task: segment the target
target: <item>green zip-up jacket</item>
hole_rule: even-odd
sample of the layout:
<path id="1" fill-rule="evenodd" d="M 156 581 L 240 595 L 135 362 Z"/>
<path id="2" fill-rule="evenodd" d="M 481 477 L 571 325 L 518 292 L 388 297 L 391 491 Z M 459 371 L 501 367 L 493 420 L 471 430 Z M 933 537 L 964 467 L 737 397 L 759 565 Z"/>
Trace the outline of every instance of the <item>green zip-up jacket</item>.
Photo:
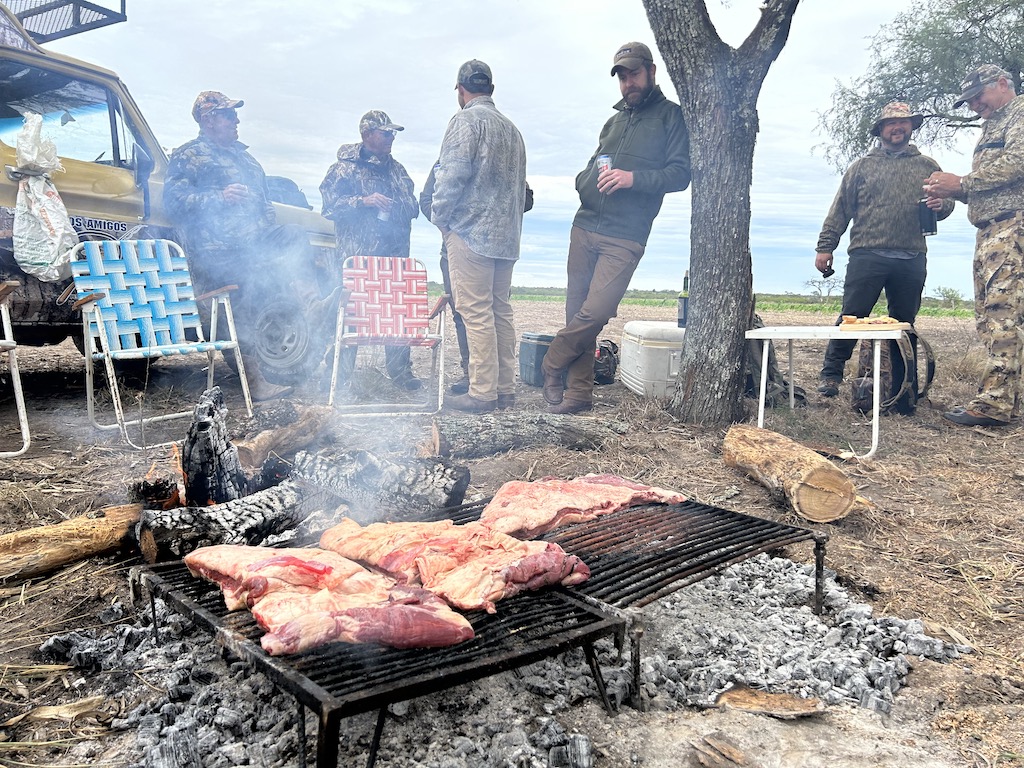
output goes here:
<path id="1" fill-rule="evenodd" d="M 982 134 L 974 151 L 972 171 L 962 177 L 962 189 L 967 194 L 958 196 L 968 203 L 968 219 L 975 224 L 1009 212 L 1024 210 L 1024 96 L 1018 96 L 995 112 L 984 122 Z"/>
<path id="2" fill-rule="evenodd" d="M 941 170 L 938 164 L 911 144 L 901 152 L 891 152 L 880 146 L 874 147 L 863 157 L 855 161 L 846 172 L 819 234 L 816 253 L 833 253 L 851 221 L 849 249 L 898 250 L 919 253 L 927 252 L 926 240 L 921 231 L 918 205 L 923 196 L 923 182 L 931 173 Z M 944 200 L 942 209 L 936 213 L 939 220 L 947 218 L 955 206 L 954 200 Z"/>
<path id="3" fill-rule="evenodd" d="M 655 86 L 648 98 L 634 109 L 627 108 L 624 98 L 614 106 L 618 112 L 605 123 L 600 135 L 598 147 L 585 168 L 576 178 L 576 189 L 580 196 L 581 206 L 574 219 L 574 225 L 597 234 L 634 241 L 646 245 L 654 219 L 660 211 L 665 194 L 686 189 L 691 179 L 689 151 L 689 135 L 679 106 L 666 98 L 659 87 Z M 597 157 L 603 154 L 610 155 L 613 168 L 633 171 L 633 186 L 606 196 L 597 190 Z"/>

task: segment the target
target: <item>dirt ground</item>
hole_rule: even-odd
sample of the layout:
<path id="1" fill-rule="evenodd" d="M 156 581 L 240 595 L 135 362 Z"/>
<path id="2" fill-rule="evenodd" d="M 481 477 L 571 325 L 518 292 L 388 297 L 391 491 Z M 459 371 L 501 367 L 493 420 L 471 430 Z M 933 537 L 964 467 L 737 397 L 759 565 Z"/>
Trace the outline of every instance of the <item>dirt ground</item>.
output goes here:
<path id="1" fill-rule="evenodd" d="M 595 767 L 641 764 L 651 767 L 697 764 L 683 754 L 689 742 L 711 731 L 729 734 L 757 766 L 1024 766 L 1024 632 L 1024 467 L 1019 456 L 1022 434 L 1019 424 L 1004 430 L 958 427 L 942 420 L 940 412 L 968 400 L 978 375 L 979 347 L 969 319 L 921 319 L 917 328 L 935 347 L 938 374 L 930 396 L 913 417 L 884 417 L 879 452 L 870 460 L 842 464 L 866 502 L 846 518 L 823 527 L 829 534 L 827 562 L 844 585 L 881 615 L 923 619 L 932 636 L 972 646 L 976 652 L 946 666 L 918 660 L 889 717 L 843 707 L 811 722 L 786 723 L 736 712 L 624 713 L 610 721 L 588 703 L 579 713 L 580 721 L 597 722 Z M 0 533 L 57 522 L 126 501 L 129 490 L 168 449 L 127 450 L 112 433 L 96 432 L 87 421 L 83 361 L 70 341 L 55 348 L 18 349 L 32 429 L 32 447 L 26 456 L 0 460 Z M 470 497 L 487 497 L 507 480 L 610 472 L 683 492 L 699 501 L 789 523 L 807 524 L 771 499 L 764 488 L 722 464 L 722 429 L 679 424 L 653 401 L 640 398 L 618 383 L 597 388 L 597 404 L 591 418 L 621 423 L 623 439 L 598 451 L 577 452 L 543 447 L 470 462 Z M 41 738 L 106 738 L 103 727 L 3 725 L 34 706 L 73 702 L 89 695 L 90 681 L 77 670 L 46 666 L 36 652 L 39 643 L 57 632 L 96 626 L 99 612 L 116 599 L 128 600 L 125 570 L 137 561 L 131 553 L 89 559 L 47 578 L 0 583 L 0 765 L 72 765 L 26 748 L 5 749 L 5 744 Z M 813 393 L 823 348 L 819 342 L 795 343 L 796 383 L 809 390 L 807 409 L 771 411 L 765 426 L 812 445 L 863 451 L 870 441 L 870 422 L 850 410 L 845 396 L 828 402 Z M 190 408 L 206 385 L 202 363 L 161 363 L 150 369 L 147 399 L 158 404 Z M 395 430 L 339 421 L 324 439 L 381 450 L 410 451 L 425 438 L 429 422 L 412 417 Z M 560 303 L 516 302 L 517 330 L 552 334 L 560 325 Z M 675 321 L 675 308 L 624 307 L 603 335 L 618 342 L 625 322 L 637 319 Z M 256 427 L 243 421 L 239 392 L 228 369 L 219 365 L 217 381 L 223 384 L 235 429 L 241 434 Z M 16 413 L 4 367 L 0 420 L 5 450 L 17 436 Z M 762 313 L 767 325 L 824 324 L 822 315 Z M 525 414 L 544 408 L 539 389 L 520 384 L 517 405 Z M 312 382 L 296 393 L 296 403 L 323 403 L 319 388 Z M 810 552 L 794 547 L 791 558 L 809 560 Z M 749 401 L 750 421 L 756 421 L 756 403 Z"/>

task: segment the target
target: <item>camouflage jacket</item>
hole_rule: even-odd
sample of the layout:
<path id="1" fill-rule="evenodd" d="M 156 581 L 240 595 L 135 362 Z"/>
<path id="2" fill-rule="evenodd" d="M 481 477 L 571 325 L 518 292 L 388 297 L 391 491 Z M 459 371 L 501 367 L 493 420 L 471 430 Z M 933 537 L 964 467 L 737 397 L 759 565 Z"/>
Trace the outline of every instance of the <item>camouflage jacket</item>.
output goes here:
<path id="1" fill-rule="evenodd" d="M 991 219 L 1001 213 L 1024 210 L 1024 94 L 1017 97 L 992 114 L 984 123 L 982 133 L 975 148 L 971 172 L 961 178 L 968 205 L 968 217 L 972 224 Z"/>
<path id="2" fill-rule="evenodd" d="M 379 158 L 363 151 L 361 143 L 341 145 L 337 153 L 338 161 L 331 166 L 320 186 L 323 204 L 322 215 L 335 222 L 336 243 L 339 255 L 343 258 L 355 255 L 388 256 L 408 257 L 410 253 L 411 222 L 419 213 L 412 180 L 404 167 L 392 157 Z M 377 218 L 378 208 L 363 206 L 361 198 L 377 192 L 392 199 L 394 203 L 387 222 Z"/>
<path id="3" fill-rule="evenodd" d="M 919 200 L 923 197 L 922 182 L 933 172 L 941 170 L 938 164 L 911 144 L 904 151 L 892 152 L 878 145 L 852 164 L 845 174 L 821 229 L 816 248 L 817 253 L 833 253 L 851 222 L 849 249 L 898 250 L 917 253 L 927 252 L 926 239 L 921 231 L 919 215 Z M 954 200 L 944 200 L 942 209 L 936 213 L 939 220 L 950 216 L 955 205 Z"/>
<path id="4" fill-rule="evenodd" d="M 515 260 L 519 257 L 522 220 L 525 207 L 526 185 L 525 177 L 526 157 L 524 142 L 515 125 L 497 109 L 490 96 L 477 96 L 452 118 L 445 133 L 438 162 L 434 169 L 435 187 L 431 202 L 431 220 L 440 228 L 450 229 L 461 237 L 472 251 L 487 258 Z"/>
<path id="5" fill-rule="evenodd" d="M 246 146 L 238 141 L 227 147 L 216 145 L 201 136 L 179 147 L 172 153 L 164 184 L 163 197 L 164 205 L 174 225 L 190 251 L 224 251 L 252 246 L 267 229 L 275 224 L 275 213 L 270 201 L 263 167 L 246 151 Z M 222 196 L 222 190 L 232 182 L 248 186 L 250 198 L 242 203 L 227 203 Z"/>

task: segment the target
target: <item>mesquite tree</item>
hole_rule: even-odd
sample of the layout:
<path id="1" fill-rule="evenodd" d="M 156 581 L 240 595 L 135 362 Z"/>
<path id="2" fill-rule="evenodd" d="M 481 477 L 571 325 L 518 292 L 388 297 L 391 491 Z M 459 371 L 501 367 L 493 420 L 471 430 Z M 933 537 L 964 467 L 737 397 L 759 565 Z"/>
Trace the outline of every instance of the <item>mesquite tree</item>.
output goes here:
<path id="1" fill-rule="evenodd" d="M 690 309 L 676 389 L 668 409 L 687 423 L 726 424 L 743 419 L 745 336 L 753 310 L 752 271 L 750 245 L 750 195 L 754 147 L 758 129 L 757 100 L 765 76 L 787 41 L 793 15 L 801 0 L 764 0 L 759 21 L 738 49 L 724 43 L 711 22 L 704 0 L 643 0 L 658 47 L 680 99 L 682 110 L 690 132 L 692 175 L 691 192 Z"/>

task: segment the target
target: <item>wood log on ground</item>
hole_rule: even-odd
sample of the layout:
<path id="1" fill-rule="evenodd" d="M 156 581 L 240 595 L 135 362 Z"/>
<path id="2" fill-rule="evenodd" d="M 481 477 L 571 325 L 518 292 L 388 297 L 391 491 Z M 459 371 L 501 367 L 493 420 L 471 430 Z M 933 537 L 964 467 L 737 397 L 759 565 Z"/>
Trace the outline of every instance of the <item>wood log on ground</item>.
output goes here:
<path id="1" fill-rule="evenodd" d="M 193 418 L 184 441 L 182 453 L 182 468 L 185 480 L 186 502 L 192 506 L 202 507 L 211 504 L 218 504 L 241 498 L 249 492 L 249 481 L 240 464 L 237 450 L 230 441 L 226 424 L 226 409 L 222 392 L 219 387 L 213 387 L 203 393 L 193 412 Z"/>
<path id="2" fill-rule="evenodd" d="M 14 532 L 0 536 L 0 580 L 28 578 L 53 571 L 71 563 L 96 555 L 109 553 L 132 543 L 132 531 L 139 520 L 143 504 L 129 504 L 104 508 L 95 516 L 86 515 L 57 523 Z"/>
<path id="3" fill-rule="evenodd" d="M 814 522 L 830 522 L 846 516 L 855 504 L 857 496 L 853 484 L 843 471 L 810 449 L 778 433 L 744 424 L 736 424 L 728 430 L 723 443 L 723 459 L 728 466 L 741 469 L 765 486 L 777 497 L 785 498 L 800 516 Z"/>
<path id="4" fill-rule="evenodd" d="M 420 520 L 439 511 L 462 503 L 470 477 L 469 469 L 442 458 L 384 458 L 365 451 L 322 451 L 316 454 L 300 453 L 295 457 L 292 479 L 333 494 L 336 503 L 345 502 L 348 506 L 347 515 L 363 524 L 385 520 L 396 521 Z M 324 510 L 330 506 L 321 502 Z"/>
<path id="5" fill-rule="evenodd" d="M 258 545 L 268 537 L 293 528 L 313 511 L 303 488 L 293 481 L 285 480 L 278 485 L 229 502 L 203 507 L 181 507 L 165 510 L 144 510 L 138 523 L 137 540 L 145 561 L 151 563 L 160 560 L 181 558 L 198 547 L 217 544 L 237 544 Z"/>
<path id="6" fill-rule="evenodd" d="M 446 414 L 433 420 L 431 445 L 425 449 L 430 455 L 463 459 L 479 458 L 504 453 L 510 450 L 544 446 L 556 446 L 579 451 L 599 449 L 606 441 L 619 438 L 620 434 L 600 420 L 586 417 L 531 412 L 528 416 L 513 410 L 489 414 L 466 416 Z"/>
<path id="7" fill-rule="evenodd" d="M 300 409 L 296 422 L 273 429 L 267 429 L 248 439 L 234 442 L 242 466 L 252 471 L 260 468 L 271 454 L 288 459 L 298 451 L 306 448 L 318 438 L 325 429 L 331 417 L 332 409 L 324 406 L 313 406 Z"/>

